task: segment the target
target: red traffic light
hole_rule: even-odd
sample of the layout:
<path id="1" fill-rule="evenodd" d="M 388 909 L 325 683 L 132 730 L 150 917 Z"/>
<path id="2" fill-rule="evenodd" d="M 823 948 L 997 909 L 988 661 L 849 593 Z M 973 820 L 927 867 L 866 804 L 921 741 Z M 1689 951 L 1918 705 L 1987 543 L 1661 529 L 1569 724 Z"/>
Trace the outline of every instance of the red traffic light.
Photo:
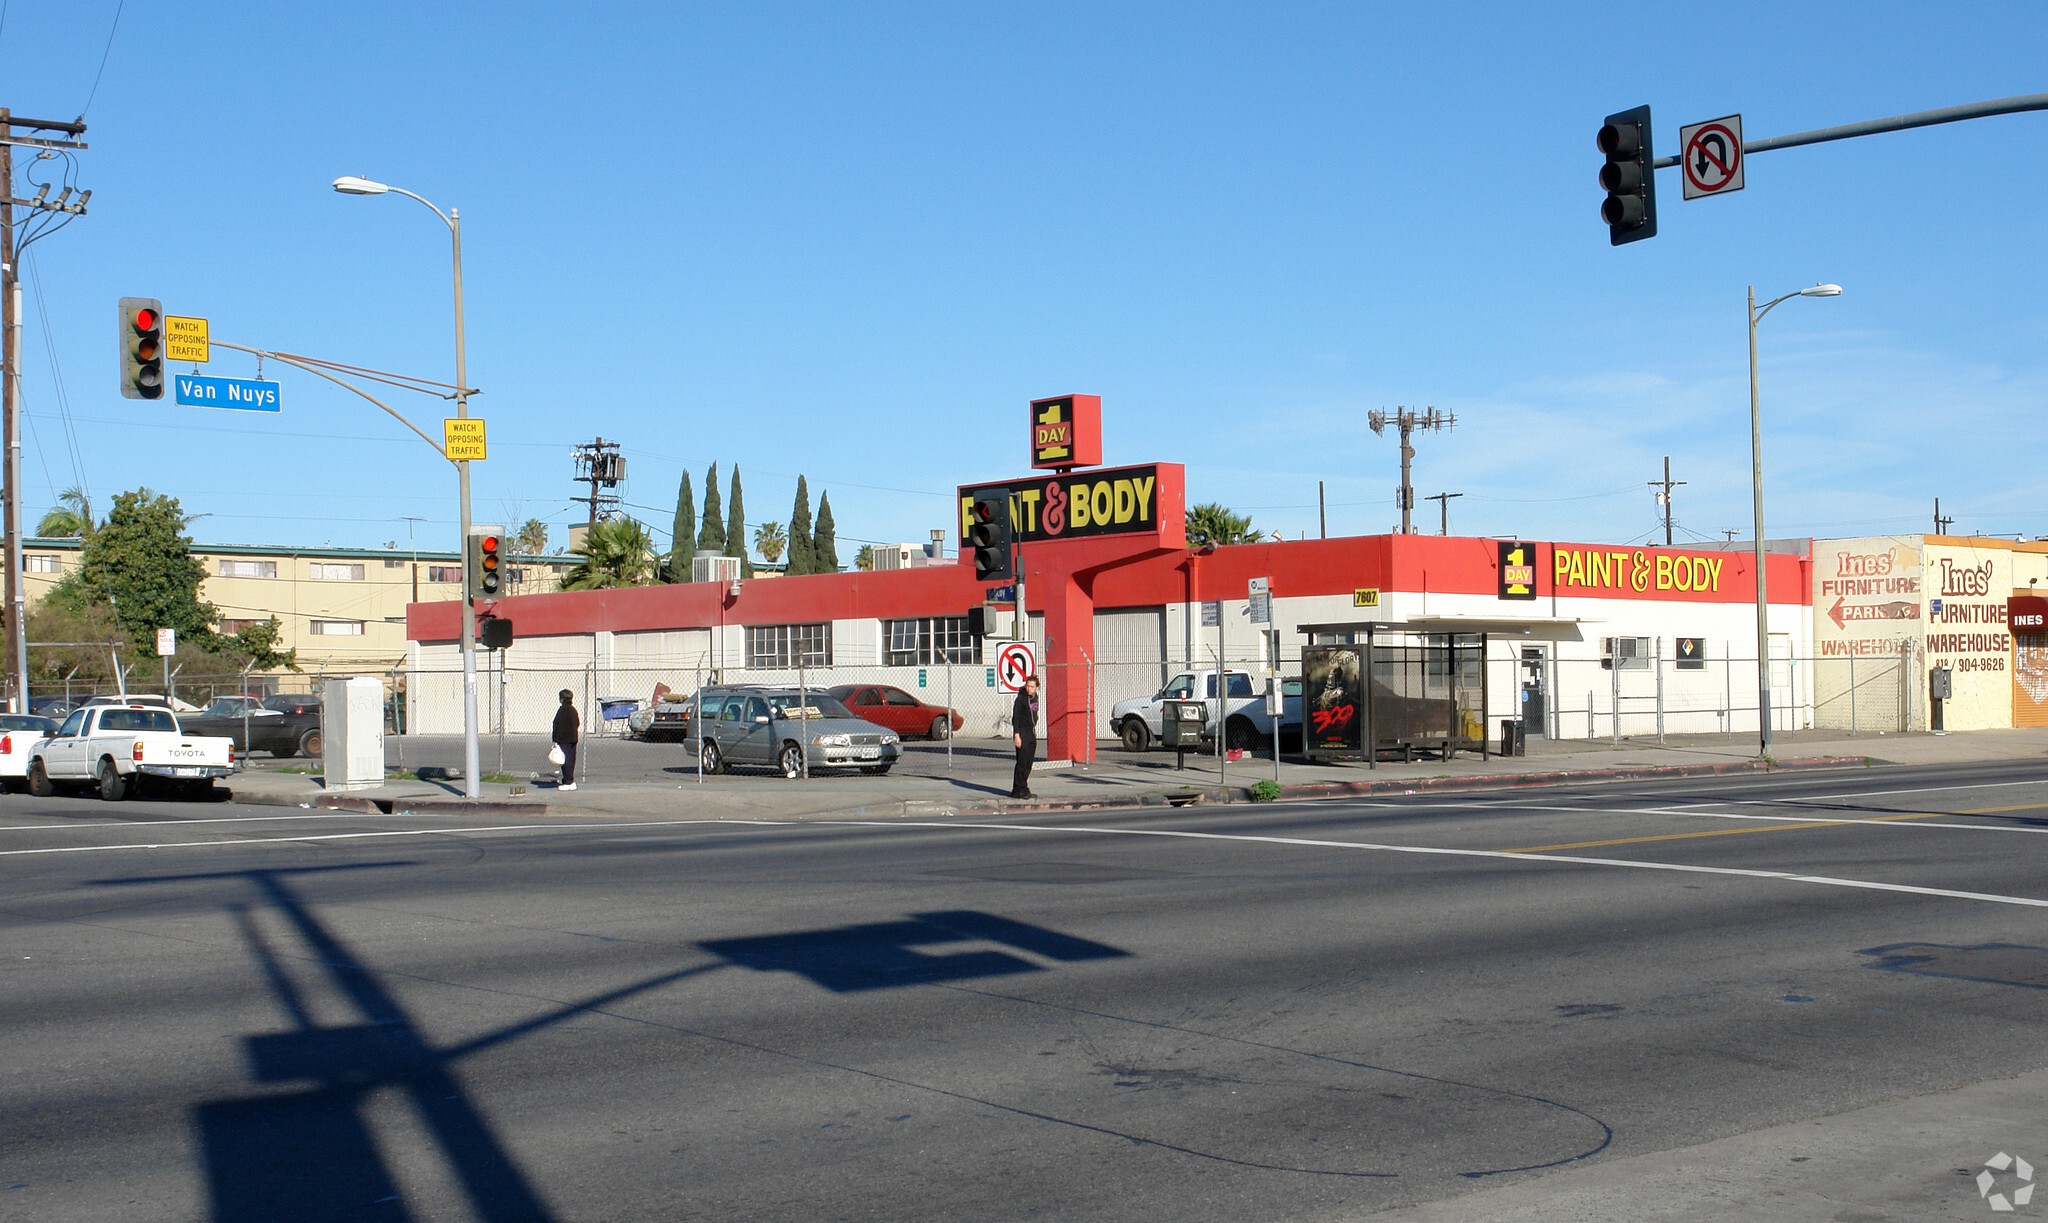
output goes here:
<path id="1" fill-rule="evenodd" d="M 136 310 L 132 317 L 131 324 L 139 334 L 147 335 L 156 331 L 160 324 L 160 319 L 156 312 L 145 307 Z"/>

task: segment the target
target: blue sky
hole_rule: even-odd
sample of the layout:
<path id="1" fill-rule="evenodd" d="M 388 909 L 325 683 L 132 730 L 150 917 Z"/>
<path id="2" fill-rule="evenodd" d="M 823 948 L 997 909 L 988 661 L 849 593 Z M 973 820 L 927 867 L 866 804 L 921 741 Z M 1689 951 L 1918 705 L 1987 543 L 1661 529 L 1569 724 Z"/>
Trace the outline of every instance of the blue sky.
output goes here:
<path id="1" fill-rule="evenodd" d="M 92 97 L 77 182 L 94 189 L 90 215 L 31 248 L 25 351 L 27 516 L 82 479 L 98 502 L 142 484 L 181 498 L 202 541 L 378 547 L 392 540 L 453 546 L 456 480 L 445 461 L 368 405 L 303 373 L 279 371 L 285 412 L 272 418 L 131 401 L 117 395 L 113 301 L 132 294 L 211 319 L 215 338 L 444 380 L 453 379 L 447 230 L 410 199 L 337 196 L 331 179 L 353 173 L 404 186 L 463 214 L 472 409 L 489 420 L 492 458 L 474 468 L 476 518 L 578 522 L 570 447 L 598 435 L 624 443 L 628 504 L 666 540 L 679 476 L 742 467 L 750 522 L 788 519 L 797 474 L 832 497 L 845 561 L 860 541 L 917 541 L 946 522 L 952 488 L 1026 470 L 1025 401 L 1072 390 L 1103 395 L 1106 462 L 1184 462 L 1191 500 L 1220 500 L 1289 537 L 1317 534 L 1316 482 L 1326 484 L 1331 534 L 1379 533 L 1396 521 L 1397 443 L 1366 429 L 1369 409 L 1428 404 L 1457 413 L 1457 429 L 1418 442 L 1417 494 L 1451 491 L 1453 533 L 1625 542 L 1661 533 L 1648 482 L 1671 455 L 1681 538 L 1715 538 L 1749 518 L 1745 285 L 1768 297 L 1826 279 L 1843 297 L 1787 302 L 1762 324 L 1769 533 L 1825 536 L 1927 530 L 1935 496 L 1961 532 L 2048 534 L 2045 113 L 2003 117 L 1755 156 L 1741 195 L 1683 203 L 1674 170 L 1660 171 L 1660 236 L 1617 249 L 1607 245 L 1592 135 L 1606 113 L 1649 102 L 1662 154 L 1683 124 L 1740 111 L 1752 138 L 2048 89 L 2048 12 L 2035 5 L 1744 4 L 1663 6 L 1561 5 L 297 5 L 126 1 L 108 51 L 118 0 L 5 0 L 6 104 L 22 115 L 68 120 Z M 434 432 L 440 401 L 405 395 L 392 402 Z M 249 360 L 221 352 L 206 373 L 249 377 Z"/>

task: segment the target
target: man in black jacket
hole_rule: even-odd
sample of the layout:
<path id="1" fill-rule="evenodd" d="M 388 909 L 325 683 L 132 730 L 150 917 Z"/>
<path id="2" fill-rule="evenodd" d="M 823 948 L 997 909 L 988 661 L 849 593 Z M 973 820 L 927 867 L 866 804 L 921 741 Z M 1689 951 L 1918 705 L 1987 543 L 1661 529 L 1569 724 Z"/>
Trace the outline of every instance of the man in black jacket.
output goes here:
<path id="1" fill-rule="evenodd" d="M 1035 754 L 1037 742 L 1039 680 L 1035 673 L 1026 679 L 1014 702 L 1012 716 L 1014 745 L 1016 749 L 1016 759 L 1011 798 L 1035 798 L 1027 786 Z"/>
<path id="2" fill-rule="evenodd" d="M 574 778 L 578 747 L 580 719 L 573 705 L 573 693 L 565 688 L 559 692 L 560 705 L 553 722 L 551 737 L 554 744 L 560 747 L 564 757 L 558 790 L 573 791 L 577 789 Z"/>

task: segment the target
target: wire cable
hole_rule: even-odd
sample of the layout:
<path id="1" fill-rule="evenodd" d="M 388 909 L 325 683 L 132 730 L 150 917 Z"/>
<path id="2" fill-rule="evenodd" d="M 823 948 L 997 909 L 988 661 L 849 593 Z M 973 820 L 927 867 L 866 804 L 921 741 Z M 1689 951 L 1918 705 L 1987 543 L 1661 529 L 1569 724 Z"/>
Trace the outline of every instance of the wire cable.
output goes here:
<path id="1" fill-rule="evenodd" d="M 89 110 L 103 77 L 122 13 L 125 6 L 125 0 L 119 1 L 101 62 L 85 106 L 80 113 L 81 121 Z"/>

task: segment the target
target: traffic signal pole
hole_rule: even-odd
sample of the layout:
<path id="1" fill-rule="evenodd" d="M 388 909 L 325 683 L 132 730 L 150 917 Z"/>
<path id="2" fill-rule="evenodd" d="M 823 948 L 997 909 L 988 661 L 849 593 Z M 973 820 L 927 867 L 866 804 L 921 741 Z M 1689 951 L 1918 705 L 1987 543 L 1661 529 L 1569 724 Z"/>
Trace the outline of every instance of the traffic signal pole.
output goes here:
<path id="1" fill-rule="evenodd" d="M 2048 109 L 2048 92 L 1955 106 L 1838 126 L 1778 137 L 1743 141 L 1743 156 L 1761 152 L 1991 116 Z M 1653 168 L 1661 169 L 1680 165 L 1682 150 L 1680 154 L 1654 159 Z"/>

